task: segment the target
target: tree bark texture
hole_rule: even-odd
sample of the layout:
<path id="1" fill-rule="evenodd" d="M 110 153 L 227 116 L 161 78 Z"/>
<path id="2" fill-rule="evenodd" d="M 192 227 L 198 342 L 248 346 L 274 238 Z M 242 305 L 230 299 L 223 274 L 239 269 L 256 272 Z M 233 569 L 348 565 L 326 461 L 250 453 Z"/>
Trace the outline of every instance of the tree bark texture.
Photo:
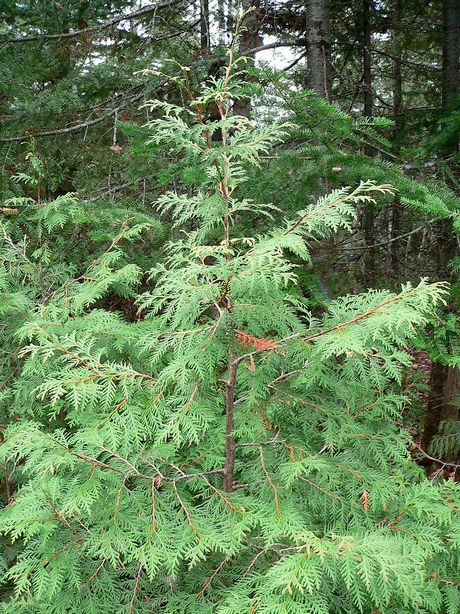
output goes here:
<path id="1" fill-rule="evenodd" d="M 402 87 L 402 52 L 401 35 L 400 31 L 403 14 L 401 0 L 395 0 L 395 7 L 393 20 L 394 26 L 392 31 L 393 55 L 392 63 L 393 93 L 394 149 L 395 153 L 398 153 L 400 149 L 399 142 L 400 134 L 402 127 L 403 96 Z M 394 240 L 400 233 L 400 206 L 398 200 L 394 199 L 391 204 L 390 215 L 390 228 L 389 237 L 392 241 L 390 244 L 390 251 L 391 271 L 393 276 L 397 279 L 399 267 L 399 246 L 398 241 Z"/>
<path id="2" fill-rule="evenodd" d="M 365 117 L 372 117 L 373 111 L 372 82 L 371 57 L 371 40 L 372 36 L 371 25 L 371 11 L 373 4 L 372 0 L 362 0 L 362 43 L 363 65 L 363 113 Z M 363 227 L 366 249 L 364 257 L 364 277 L 367 284 L 372 286 L 375 276 L 375 249 L 372 247 L 375 243 L 375 224 L 374 219 L 375 215 L 374 208 L 371 204 L 365 204 L 363 214 Z M 366 153 L 371 154 L 367 147 Z"/>
<path id="3" fill-rule="evenodd" d="M 250 54 L 249 50 L 254 49 L 261 45 L 263 40 L 259 32 L 259 17 L 258 13 L 259 5 L 259 0 L 243 0 L 242 4 L 242 8 L 244 12 L 250 11 L 245 16 L 242 23 L 243 29 L 240 39 L 239 51 L 241 56 L 245 56 L 249 58 L 249 62 L 254 62 L 254 54 Z M 251 104 L 249 99 L 241 99 L 234 102 L 234 110 L 235 114 L 250 117 L 251 113 Z"/>
<path id="4" fill-rule="evenodd" d="M 206 51 L 210 49 L 210 28 L 209 5 L 209 0 L 200 0 L 200 42 L 202 51 Z"/>
<path id="5" fill-rule="evenodd" d="M 307 49 L 308 83 L 309 87 L 315 91 L 318 96 L 329 102 L 332 102 L 331 84 L 332 86 L 331 69 L 330 30 L 329 9 L 329 0 L 309 0 L 307 8 Z"/>
<path id="6" fill-rule="evenodd" d="M 460 0 L 443 0 L 443 54 L 442 77 L 442 102 L 443 108 L 447 108 L 458 93 L 459 83 L 459 65 L 460 43 Z"/>

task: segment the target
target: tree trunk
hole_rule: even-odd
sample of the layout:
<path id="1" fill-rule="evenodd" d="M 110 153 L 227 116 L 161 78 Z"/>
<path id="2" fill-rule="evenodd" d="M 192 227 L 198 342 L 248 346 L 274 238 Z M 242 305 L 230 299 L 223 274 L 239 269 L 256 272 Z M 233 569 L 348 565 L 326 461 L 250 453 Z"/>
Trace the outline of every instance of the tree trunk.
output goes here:
<path id="1" fill-rule="evenodd" d="M 224 46 L 225 42 L 225 37 L 226 31 L 225 24 L 225 4 L 224 0 L 217 0 L 217 14 L 218 36 L 219 44 Z"/>
<path id="2" fill-rule="evenodd" d="M 458 404 L 455 400 L 455 398 L 458 394 L 460 381 L 460 372 L 456 367 L 448 366 L 447 373 L 441 419 L 444 420 L 458 420 L 459 418 Z"/>
<path id="3" fill-rule="evenodd" d="M 249 50 L 253 49 L 261 45 L 263 41 L 259 33 L 259 23 L 258 16 L 259 0 L 243 0 L 242 5 L 243 12 L 251 11 L 244 17 L 242 24 L 243 28 L 240 39 L 240 44 L 239 49 L 240 55 L 248 57 L 250 62 L 254 62 L 254 54 L 249 54 Z M 235 114 L 250 117 L 251 113 L 251 104 L 249 99 L 240 99 L 235 102 L 234 107 Z"/>
<path id="4" fill-rule="evenodd" d="M 396 0 L 393 21 L 395 25 L 392 32 L 393 44 L 393 95 L 394 147 L 395 153 L 399 153 L 399 139 L 402 126 L 403 96 L 402 93 L 402 78 L 401 59 L 402 53 L 401 36 L 399 30 L 401 26 L 402 15 L 402 9 L 401 0 Z M 398 241 L 394 240 L 398 235 L 400 231 L 400 210 L 398 200 L 394 199 L 391 204 L 390 219 L 390 226 L 389 239 L 393 241 L 390 244 L 390 255 L 391 271 L 394 278 L 398 277 L 399 264 Z"/>
<path id="5" fill-rule="evenodd" d="M 438 432 L 442 416 L 444 400 L 444 385 L 446 377 L 446 367 L 436 362 L 432 362 L 429 386 L 430 391 L 426 411 L 422 442 L 425 450 L 428 449 L 432 439 Z"/>
<path id="6" fill-rule="evenodd" d="M 309 0 L 307 8 L 307 49 L 308 83 L 309 87 L 315 91 L 318 96 L 330 102 L 332 101 L 331 86 L 332 81 L 331 76 L 330 26 L 329 15 L 329 0 Z"/>
<path id="7" fill-rule="evenodd" d="M 209 7 L 209 0 L 200 0 L 200 41 L 202 53 L 210 49 L 210 30 Z"/>
<path id="8" fill-rule="evenodd" d="M 363 64 L 363 113 L 365 117 L 372 117 L 373 111 L 372 86 L 371 55 L 371 18 L 372 0 L 362 0 L 362 29 L 363 35 L 362 42 Z M 374 207 L 370 204 L 365 204 L 363 214 L 363 223 L 364 237 L 366 248 L 364 259 L 364 274 L 365 282 L 370 285 L 374 281 L 375 275 L 375 249 L 372 247 L 375 243 L 374 214 Z M 366 153 L 371 153 L 367 148 Z"/>
<path id="9" fill-rule="evenodd" d="M 363 114 L 367 117 L 372 117 L 373 112 L 372 89 L 371 53 L 371 16 L 372 0 L 363 0 L 362 3 L 363 37 L 362 41 L 363 59 L 363 81 L 364 103 Z"/>
<path id="10" fill-rule="evenodd" d="M 446 109 L 458 93 L 459 81 L 459 65 L 460 43 L 460 0 L 443 0 L 443 55 L 442 78 L 442 104 L 444 109 Z"/>
<path id="11" fill-rule="evenodd" d="M 403 105 L 402 82 L 402 55 L 403 51 L 401 37 L 401 33 L 403 14 L 401 0 L 395 0 L 395 7 L 393 17 L 394 25 L 392 31 L 392 53 L 393 51 L 392 68 L 393 86 L 392 90 L 393 98 L 393 108 L 394 136 L 396 141 L 395 148 L 398 153 L 399 149 L 398 137 L 403 124 L 402 117 Z"/>

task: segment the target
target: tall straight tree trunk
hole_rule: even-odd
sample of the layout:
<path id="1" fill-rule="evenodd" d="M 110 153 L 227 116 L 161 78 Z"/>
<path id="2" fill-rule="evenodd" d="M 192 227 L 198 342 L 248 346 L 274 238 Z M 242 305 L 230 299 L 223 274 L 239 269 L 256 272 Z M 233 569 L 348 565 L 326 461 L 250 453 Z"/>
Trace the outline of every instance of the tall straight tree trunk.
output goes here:
<path id="1" fill-rule="evenodd" d="M 223 45 L 225 41 L 225 0 L 217 0 L 217 17 L 218 33 L 219 45 Z"/>
<path id="2" fill-rule="evenodd" d="M 395 0 L 395 8 L 393 21 L 395 25 L 392 32 L 393 44 L 393 63 L 392 67 L 393 85 L 393 110 L 395 153 L 398 153 L 400 148 L 398 142 L 402 125 L 403 98 L 402 91 L 402 73 L 401 62 L 402 50 L 400 29 L 402 17 L 402 5 L 401 0 Z M 394 199 L 391 204 L 390 217 L 390 230 L 389 237 L 392 241 L 390 244 L 390 256 L 391 270 L 393 277 L 397 278 L 398 274 L 399 264 L 398 241 L 394 240 L 398 235 L 400 231 L 400 209 L 398 201 Z"/>
<path id="3" fill-rule="evenodd" d="M 307 0 L 307 65 L 308 87 L 315 91 L 316 95 L 330 103 L 332 102 L 331 85 L 332 87 L 331 68 L 330 31 L 329 8 L 329 0 Z M 316 267 L 316 277 L 326 299 L 332 299 L 334 295 L 329 285 L 326 276 Z M 322 193 L 327 193 L 329 188 L 326 180 L 320 178 L 319 185 Z"/>
<path id="4" fill-rule="evenodd" d="M 396 143 L 395 148 L 396 154 L 400 150 L 398 139 L 403 124 L 402 117 L 403 105 L 402 82 L 402 55 L 403 51 L 401 38 L 402 18 L 403 20 L 402 0 L 394 0 L 395 5 L 394 8 L 393 19 L 394 25 L 392 31 L 392 51 L 393 55 L 392 64 L 392 78 L 393 84 L 392 88 L 393 108 L 394 134 Z"/>
<path id="5" fill-rule="evenodd" d="M 366 117 L 372 117 L 373 111 L 372 88 L 372 77 L 371 54 L 371 39 L 372 35 L 371 28 L 371 16 L 372 0 L 362 0 L 362 23 L 363 29 L 362 33 L 363 69 L 363 81 L 364 105 L 363 112 Z"/>
<path id="6" fill-rule="evenodd" d="M 331 52 L 330 35 L 329 0 L 307 0 L 307 71 L 308 87 L 315 91 L 316 95 L 330 103 L 332 102 Z M 316 277 L 325 297 L 329 299 L 333 299 L 333 293 L 325 277 L 317 267 Z M 327 181 L 320 179 L 319 185 L 323 194 L 329 191 Z"/>
<path id="7" fill-rule="evenodd" d="M 329 14 L 329 0 L 309 0 L 307 7 L 307 49 L 308 83 L 309 87 L 315 91 L 318 96 L 330 102 L 332 101 L 331 86 L 332 82 L 331 75 L 330 25 Z"/>
<path id="8" fill-rule="evenodd" d="M 202 51 L 206 51 L 210 49 L 210 27 L 209 4 L 209 0 L 200 0 L 200 45 Z"/>
<path id="9" fill-rule="evenodd" d="M 259 33 L 259 18 L 258 14 L 259 4 L 259 0 L 243 0 L 242 5 L 242 10 L 246 14 L 242 22 L 242 30 L 239 48 L 240 55 L 248 57 L 250 63 L 254 63 L 255 54 L 249 52 L 263 43 L 262 38 Z M 250 99 L 242 99 L 235 101 L 234 108 L 235 114 L 242 115 L 246 117 L 251 117 L 251 104 Z"/>
<path id="10" fill-rule="evenodd" d="M 373 111 L 371 49 L 371 40 L 372 36 L 371 27 L 371 10 L 373 6 L 372 0 L 362 0 L 362 42 L 363 64 L 363 113 L 365 117 L 372 117 Z M 365 204 L 363 214 L 363 223 L 364 237 L 366 249 L 364 260 L 364 275 L 366 283 L 370 284 L 374 281 L 375 273 L 375 249 L 372 247 L 375 243 L 374 214 L 374 210 L 373 205 Z"/>
<path id="11" fill-rule="evenodd" d="M 443 55 L 442 78 L 442 102 L 443 108 L 447 108 L 454 97 L 458 94 L 459 82 L 459 65 L 460 43 L 460 0 L 443 0 Z"/>
<path id="12" fill-rule="evenodd" d="M 440 423 L 442 419 L 444 397 L 445 393 L 445 383 L 447 372 L 446 367 L 437 362 L 433 362 L 431 368 L 429 387 L 430 391 L 426 410 L 424 427 L 423 432 L 423 445 L 425 449 L 428 449 L 433 438 L 438 432 Z"/>

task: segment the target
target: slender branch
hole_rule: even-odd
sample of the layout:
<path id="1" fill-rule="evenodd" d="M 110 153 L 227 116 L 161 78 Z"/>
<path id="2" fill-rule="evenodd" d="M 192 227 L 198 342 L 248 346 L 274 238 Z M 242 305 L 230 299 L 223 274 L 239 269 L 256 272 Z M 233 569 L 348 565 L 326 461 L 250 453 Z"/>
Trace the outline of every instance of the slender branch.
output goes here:
<path id="1" fill-rule="evenodd" d="M 295 47 L 299 46 L 304 47 L 308 44 L 306 39 L 298 39 L 300 40 L 289 42 L 275 42 L 262 45 L 249 50 L 244 53 L 249 56 L 257 53 L 262 51 L 280 48 L 281 47 Z"/>
<path id="2" fill-rule="evenodd" d="M 301 333 L 295 333 L 278 341 L 274 346 L 253 351 L 235 358 L 230 364 L 228 378 L 226 382 L 226 394 L 225 398 L 226 414 L 226 457 L 224 473 L 224 490 L 231 493 L 233 489 L 233 481 L 236 443 L 233 434 L 234 423 L 233 422 L 233 413 L 235 401 L 234 397 L 236 380 L 239 364 L 245 360 L 250 359 L 259 354 L 274 350 L 294 339 L 301 339 L 305 342 L 313 341 L 325 335 L 358 323 L 383 309 L 388 306 L 416 294 L 416 289 L 402 296 L 398 295 L 382 303 L 374 308 L 351 319 L 308 336 L 305 336 Z"/>
<path id="3" fill-rule="evenodd" d="M 194 534 L 198 537 L 198 532 L 196 527 L 192 521 L 191 516 L 187 508 L 184 503 L 180 497 L 176 486 L 174 482 L 173 483 L 173 488 L 175 492 L 176 498 L 177 498 L 180 505 L 183 510 L 186 517 L 188 523 Z"/>
<path id="4" fill-rule="evenodd" d="M 82 542 L 82 537 L 80 537 L 68 543 L 63 547 L 59 550 L 55 552 L 42 563 L 44 567 L 45 566 L 52 560 L 71 547 L 72 545 L 79 544 Z"/>
<path id="5" fill-rule="evenodd" d="M 454 469 L 460 469 L 460 464 L 453 463 L 449 462 L 433 457 L 429 455 L 419 446 L 415 444 L 414 443 L 414 447 L 427 459 L 439 464 L 443 467 L 450 467 Z"/>
<path id="6" fill-rule="evenodd" d="M 343 503 L 344 502 L 343 498 L 339 497 L 339 496 L 329 492 L 328 491 L 324 489 L 316 483 L 302 476 L 299 476 L 299 479 L 304 482 L 305 482 L 321 491 L 322 493 L 331 498 L 338 501 Z"/>
<path id="7" fill-rule="evenodd" d="M 263 555 L 266 554 L 266 550 L 262 548 L 258 553 L 252 560 L 250 564 L 246 569 L 241 578 L 245 578 L 250 571 L 254 566 L 259 558 Z"/>
<path id="8" fill-rule="evenodd" d="M 227 561 L 227 559 L 223 559 L 211 576 L 207 579 L 205 581 L 202 586 L 202 588 L 197 594 L 197 596 L 202 596 L 206 591 L 214 579 L 219 573 Z"/>
<path id="9" fill-rule="evenodd" d="M 243 513 L 245 509 L 235 507 L 228 498 L 223 495 L 218 489 L 213 486 L 205 476 L 202 476 L 208 485 L 224 502 L 233 512 L 238 513 Z"/>
<path id="10" fill-rule="evenodd" d="M 273 491 L 276 510 L 278 515 L 281 516 L 281 511 L 279 506 L 278 495 L 278 491 L 277 487 L 273 481 L 266 468 L 265 463 L 263 451 L 263 446 L 260 446 L 260 452 L 261 466 L 269 484 Z"/>
<path id="11" fill-rule="evenodd" d="M 404 65 L 411 67 L 415 67 L 430 71 L 436 72 L 441 71 L 441 67 L 419 62 L 414 61 L 400 57 L 388 52 L 374 46 L 371 46 L 370 49 L 371 53 L 390 58 L 392 60 L 396 59 Z M 350 48 L 357 48 L 361 46 L 359 43 L 345 42 L 341 43 L 336 43 L 340 46 Z"/>
<path id="12" fill-rule="evenodd" d="M 240 356 L 236 358 L 233 362 L 238 364 L 247 359 L 251 359 L 253 356 L 270 351 L 275 351 L 293 339 L 300 339 L 305 342 L 314 340 L 332 332 L 343 329 L 347 327 L 355 324 L 377 313 L 381 310 L 390 305 L 415 295 L 417 290 L 415 289 L 405 294 L 395 296 L 385 301 L 379 305 L 345 322 L 333 326 L 305 337 L 303 333 L 295 333 L 277 341 L 275 345 L 265 348 L 256 350 Z"/>
<path id="13" fill-rule="evenodd" d="M 51 136 L 54 136 L 76 132 L 98 124 L 113 116 L 123 109 L 127 105 L 135 102 L 141 99 L 145 95 L 145 90 L 132 97 L 123 104 L 113 109 L 107 113 L 95 119 L 64 128 L 40 132 L 39 133 L 27 134 L 14 137 L 8 137 L 0 138 L 0 142 L 6 143 L 9 142 L 17 142 L 26 140 L 30 138 L 39 138 Z"/>
<path id="14" fill-rule="evenodd" d="M 235 449 L 236 445 L 233 433 L 234 424 L 233 417 L 235 388 L 237 372 L 240 360 L 235 358 L 230 364 L 228 378 L 226 382 L 225 407 L 226 407 L 226 456 L 223 487 L 225 492 L 232 492 L 233 488 L 233 480 L 235 456 Z"/>
<path id="15" fill-rule="evenodd" d="M 192 479 L 196 477 L 200 477 L 204 478 L 207 476 L 217 474 L 223 474 L 225 470 L 224 468 L 219 468 L 217 469 L 209 470 L 209 471 L 193 473 L 189 474 L 185 474 L 174 477 L 165 476 L 162 478 L 166 481 L 176 482 L 184 480 Z"/>
<path id="16" fill-rule="evenodd" d="M 10 475 L 9 476 L 8 465 L 6 461 L 3 466 L 4 470 L 4 482 L 5 486 L 6 504 L 8 505 L 10 504 L 12 500 L 11 496 Z"/>
<path id="17" fill-rule="evenodd" d="M 104 557 L 102 561 L 97 568 L 94 573 L 90 575 L 88 579 L 88 583 L 95 577 L 96 577 L 104 565 L 107 560 L 107 557 Z"/>
<path id="18" fill-rule="evenodd" d="M 123 476 L 125 481 L 131 478 L 139 478 L 152 481 L 157 484 L 163 482 L 170 482 L 174 485 L 177 482 L 192 479 L 199 477 L 205 478 L 207 476 L 225 473 L 225 468 L 218 468 L 206 471 L 193 473 L 185 473 L 178 467 L 175 468 L 181 473 L 176 476 L 166 476 L 161 473 L 158 468 L 148 461 L 143 456 L 142 459 L 146 464 L 150 466 L 157 472 L 156 475 L 149 475 L 142 473 L 130 462 L 108 448 L 101 448 L 115 458 L 127 465 L 132 469 L 132 473 L 126 473 L 120 469 L 94 458 L 81 453 L 76 452 L 69 448 L 65 445 L 52 437 L 48 437 L 49 440 L 63 448 L 69 454 L 100 469 L 109 470 Z M 205 481 L 209 484 L 208 480 Z"/>
<path id="19" fill-rule="evenodd" d="M 367 250 L 365 249 L 380 247 L 409 236 L 417 233 L 436 221 L 436 218 L 432 218 L 422 225 L 409 232 L 402 234 L 385 241 L 375 244 L 361 247 L 357 247 L 345 248 L 349 251 L 356 251 Z"/>
<path id="20" fill-rule="evenodd" d="M 142 564 L 140 564 L 136 575 L 133 593 L 130 603 L 129 612 L 129 614 L 132 614 L 134 610 L 134 604 L 136 597 L 137 594 L 140 577 L 142 570 Z"/>
<path id="21" fill-rule="evenodd" d="M 295 333 L 285 338 L 280 340 L 273 346 L 253 351 L 235 358 L 230 364 L 228 378 L 226 382 L 226 394 L 225 398 L 226 414 L 226 457 L 224 473 L 224 491 L 228 492 L 232 492 L 233 488 L 233 481 L 236 443 L 233 434 L 234 423 L 233 420 L 233 413 L 235 401 L 234 396 L 237 373 L 239 364 L 245 360 L 251 359 L 256 355 L 270 351 L 274 351 L 291 340 L 300 338 L 305 342 L 313 341 L 331 332 L 337 331 L 357 323 L 377 313 L 382 309 L 394 303 L 414 295 L 416 291 L 414 290 L 402 296 L 398 295 L 382 303 L 376 307 L 347 321 L 328 328 L 308 336 L 305 336 L 301 333 Z"/>
<path id="22" fill-rule="evenodd" d="M 286 72 L 288 71 L 297 65 L 307 54 L 307 51 L 305 51 L 299 56 L 286 66 L 280 70 L 284 70 L 282 71 Z"/>
<path id="23" fill-rule="evenodd" d="M 237 447 L 257 447 L 273 445 L 284 445 L 287 441 L 274 438 L 274 439 L 268 441 L 260 442 L 253 442 L 239 443 L 238 442 Z"/>
<path id="24" fill-rule="evenodd" d="M 110 413 L 100 420 L 97 425 L 99 427 L 101 426 L 123 407 L 123 405 L 125 405 L 129 398 L 125 397 L 121 400 L 121 401 L 117 403 Z"/>
<path id="25" fill-rule="evenodd" d="M 157 531 L 156 518 L 156 501 L 155 492 L 157 484 L 154 480 L 152 480 L 151 485 L 151 492 L 152 506 L 151 523 L 152 531 L 155 532 Z"/>

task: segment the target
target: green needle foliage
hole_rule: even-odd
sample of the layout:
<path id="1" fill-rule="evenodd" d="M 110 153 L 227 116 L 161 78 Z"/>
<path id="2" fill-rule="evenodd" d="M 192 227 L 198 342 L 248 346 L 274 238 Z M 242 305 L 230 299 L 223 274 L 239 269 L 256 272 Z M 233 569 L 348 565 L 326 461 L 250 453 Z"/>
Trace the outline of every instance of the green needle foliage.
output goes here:
<path id="1" fill-rule="evenodd" d="M 373 291 L 332 301 L 323 316 L 313 316 L 295 281 L 309 259 L 309 243 L 351 226 L 358 205 L 370 205 L 378 195 L 391 192 L 391 187 L 368 182 L 334 191 L 263 234 L 242 232 L 256 219 L 273 219 L 273 207 L 239 197 L 250 166 L 287 132 L 286 125 L 255 128 L 248 119 L 231 114 L 232 103 L 245 89 L 231 51 L 225 74 L 211 83 L 185 108 L 163 103 L 151 103 L 164 114 L 150 122 L 151 138 L 196 171 L 188 193 L 169 192 L 159 199 L 158 209 L 174 226 L 166 257 L 150 270 L 148 286 L 137 298 L 142 317 L 133 323 L 97 303 L 110 291 L 129 297 L 143 277 L 140 268 L 128 260 L 118 237 L 84 274 L 59 285 L 45 300 L 29 292 L 30 279 L 19 273 L 28 254 L 4 233 L 1 309 L 3 314 L 1 334 L 11 342 L 12 354 L 3 359 L 2 407 L 8 426 L 1 451 L 9 502 L 0 513 L 0 528 L 4 536 L 4 586 L 8 597 L 0 609 L 6 613 L 243 613 L 457 613 L 460 604 L 458 562 L 460 544 L 459 489 L 453 482 L 433 483 L 413 464 L 401 416 L 407 402 L 400 385 L 410 358 L 405 350 L 445 297 L 443 284 L 404 285 L 399 293 Z M 66 222 L 51 205 L 41 212 L 45 230 Z M 144 225 L 122 230 L 124 239 L 138 238 Z M 211 105 L 217 110 L 218 118 L 207 122 Z M 11 268 L 12 248 L 17 248 L 16 266 Z"/>

